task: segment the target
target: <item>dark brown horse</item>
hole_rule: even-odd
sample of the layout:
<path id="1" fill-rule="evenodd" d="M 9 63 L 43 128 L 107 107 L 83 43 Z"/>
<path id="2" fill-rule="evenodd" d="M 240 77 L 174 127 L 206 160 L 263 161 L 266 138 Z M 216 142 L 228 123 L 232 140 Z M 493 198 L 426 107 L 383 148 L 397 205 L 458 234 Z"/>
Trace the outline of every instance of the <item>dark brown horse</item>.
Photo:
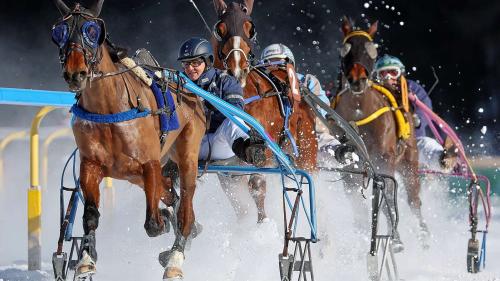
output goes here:
<path id="1" fill-rule="evenodd" d="M 162 159 L 171 158 L 179 164 L 181 193 L 176 220 L 176 239 L 170 259 L 165 269 L 164 278 L 178 277 L 182 275 L 181 265 L 184 258 L 183 252 L 186 239 L 191 232 L 194 216 L 192 201 L 195 190 L 195 184 L 198 167 L 198 152 L 205 128 L 205 119 L 201 103 L 196 97 L 181 93 L 181 103 L 175 104 L 180 127 L 167 135 L 162 149 L 160 142 L 160 127 L 158 115 L 151 114 L 126 121 L 115 123 L 98 123 L 76 118 L 73 124 L 73 130 L 76 142 L 80 152 L 80 181 L 85 200 L 83 220 L 84 236 L 82 244 L 82 257 L 76 269 L 76 277 L 81 278 L 95 273 L 95 263 L 97 256 L 95 245 L 95 234 L 99 220 L 99 184 L 104 177 L 109 177 L 126 180 L 139 186 L 144 190 L 146 197 L 146 220 L 144 226 L 148 236 L 157 236 L 167 231 L 168 223 L 159 208 L 160 199 L 169 207 L 178 201 L 175 192 L 171 187 L 171 181 L 161 175 Z M 133 72 L 123 66 L 124 57 L 106 38 L 104 21 L 98 18 L 104 1 L 98 0 L 92 7 L 87 9 L 78 4 L 70 10 L 62 0 L 55 0 L 56 4 L 64 18 L 53 26 L 53 39 L 59 48 L 64 78 L 72 91 L 76 93 L 78 107 L 88 112 L 101 115 L 121 113 L 132 109 L 139 113 L 148 110 L 155 112 L 158 108 L 152 90 Z"/>
<path id="2" fill-rule="evenodd" d="M 254 0 L 246 0 L 241 3 L 232 2 L 228 5 L 224 0 L 213 0 L 218 19 L 214 27 L 212 40 L 215 54 L 215 67 L 226 70 L 238 79 L 244 88 L 244 99 L 257 98 L 253 102 L 246 104 L 245 110 L 259 121 L 271 137 L 292 154 L 291 140 L 284 131 L 284 117 L 280 110 L 282 102 L 281 98 L 287 99 L 291 105 L 292 112 L 289 118 L 288 128 L 298 149 L 295 162 L 299 168 L 311 171 L 316 169 L 317 142 L 314 130 L 314 115 L 310 108 L 303 102 L 301 102 L 298 81 L 293 65 L 289 64 L 285 67 L 275 67 L 271 69 L 259 69 L 251 67 L 251 61 L 253 57 L 252 47 L 256 34 L 255 26 L 250 16 L 253 8 Z M 259 214 L 265 214 L 264 208 L 265 190 L 265 178 L 261 175 L 253 175 L 250 179 L 249 186 L 256 202 Z M 283 85 L 282 89 L 275 89 L 276 84 Z M 267 158 L 272 162 L 272 155 L 268 152 Z M 270 80 L 271 75 L 275 81 Z"/>
<path id="3" fill-rule="evenodd" d="M 343 45 L 340 50 L 342 75 L 341 84 L 345 83 L 346 87 L 336 99 L 334 108 L 345 120 L 356 122 L 364 119 L 383 107 L 393 107 L 388 98 L 375 89 L 369 78 L 372 71 L 377 54 L 373 39 L 377 30 L 377 22 L 371 25 L 367 31 L 354 30 L 350 21 L 345 17 L 341 28 L 344 35 Z M 398 124 L 392 109 L 367 124 L 358 126 L 359 132 L 366 144 L 371 159 L 380 173 L 393 175 L 396 171 L 400 173 L 408 194 L 408 202 L 411 209 L 418 219 L 421 232 L 419 237 L 423 240 L 428 236 L 427 228 L 421 213 L 420 184 L 417 172 L 418 164 L 418 155 L 411 114 L 402 110 L 406 120 L 409 124 L 409 135 L 404 138 L 398 137 Z M 345 183 L 346 188 L 350 189 L 349 195 L 355 194 L 353 188 L 359 185 L 360 179 L 348 177 Z M 395 252 L 403 250 L 403 246 L 396 230 L 393 243 Z M 356 213 L 362 207 L 356 202 L 356 198 L 350 198 Z M 393 194 L 390 188 L 388 194 Z"/>

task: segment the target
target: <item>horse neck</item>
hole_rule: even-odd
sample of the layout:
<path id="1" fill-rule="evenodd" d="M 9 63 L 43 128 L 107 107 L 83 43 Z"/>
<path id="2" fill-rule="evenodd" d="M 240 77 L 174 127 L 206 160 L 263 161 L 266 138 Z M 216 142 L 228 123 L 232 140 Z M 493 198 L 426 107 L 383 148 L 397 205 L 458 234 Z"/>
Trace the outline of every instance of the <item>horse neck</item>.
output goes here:
<path id="1" fill-rule="evenodd" d="M 126 79 L 129 73 L 119 75 L 111 76 L 104 78 L 98 79 L 89 83 L 79 99 L 79 104 L 89 111 L 96 113 L 104 114 L 117 113 L 130 109 L 129 98 L 128 100 L 129 91 L 135 86 L 130 84 L 128 81 L 134 81 L 136 80 Z M 97 66 L 97 72 L 102 72 L 103 74 L 116 72 L 119 71 L 118 67 L 112 61 L 107 48 L 104 43 L 100 48 L 101 56 L 102 56 Z"/>
<path id="2" fill-rule="evenodd" d="M 221 58 L 219 58 L 218 47 L 219 49 L 219 44 L 221 44 L 213 35 L 211 38 L 211 43 L 213 48 L 214 54 L 214 61 L 213 65 L 215 68 L 223 70 L 224 68 Z"/>
<path id="3" fill-rule="evenodd" d="M 246 79 L 246 85 L 244 88 L 244 96 L 245 98 L 249 98 L 253 96 L 258 95 L 262 96 L 267 93 L 273 90 L 273 88 L 269 81 L 263 77 L 256 70 L 252 69 L 249 73 Z"/>

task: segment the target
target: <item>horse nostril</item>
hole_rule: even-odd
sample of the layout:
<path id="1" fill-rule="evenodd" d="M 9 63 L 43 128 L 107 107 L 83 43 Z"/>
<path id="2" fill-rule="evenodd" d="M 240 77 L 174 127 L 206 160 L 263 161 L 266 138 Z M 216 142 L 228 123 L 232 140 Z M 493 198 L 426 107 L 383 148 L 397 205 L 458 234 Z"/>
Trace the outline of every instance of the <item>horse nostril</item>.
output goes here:
<path id="1" fill-rule="evenodd" d="M 64 71 L 63 73 L 63 77 L 65 81 L 70 81 L 70 76 L 68 72 Z"/>
<path id="2" fill-rule="evenodd" d="M 81 72 L 77 72 L 72 75 L 73 81 L 77 81 L 80 82 L 84 80 L 87 76 L 87 72 L 85 71 L 79 71 Z"/>
<path id="3" fill-rule="evenodd" d="M 81 71 L 80 74 L 80 76 L 85 78 L 87 76 L 87 72 L 85 71 Z"/>

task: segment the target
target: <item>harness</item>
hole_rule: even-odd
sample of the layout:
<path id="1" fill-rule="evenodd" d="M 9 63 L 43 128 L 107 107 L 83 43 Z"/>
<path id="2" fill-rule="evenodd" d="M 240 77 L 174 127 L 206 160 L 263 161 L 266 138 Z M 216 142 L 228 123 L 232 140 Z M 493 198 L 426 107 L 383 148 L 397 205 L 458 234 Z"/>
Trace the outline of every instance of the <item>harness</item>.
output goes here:
<path id="1" fill-rule="evenodd" d="M 256 72 L 270 83 L 274 91 L 265 93 L 262 95 L 259 94 L 255 96 L 245 99 L 245 105 L 246 105 L 264 98 L 276 96 L 278 103 L 281 115 L 284 120 L 283 131 L 284 135 L 288 138 L 292 146 L 294 156 L 298 157 L 299 155 L 298 148 L 291 132 L 289 128 L 289 121 L 290 117 L 293 112 L 293 102 L 288 95 L 284 94 L 289 92 L 289 87 L 286 82 L 282 81 L 272 73 L 272 71 L 262 66 L 257 67 L 252 67 Z M 284 141 L 285 140 L 280 140 L 280 143 Z"/>
<path id="2" fill-rule="evenodd" d="M 106 124 L 117 123 L 145 117 L 152 115 L 159 115 L 160 123 L 160 143 L 163 145 L 168 132 L 179 128 L 179 123 L 175 108 L 175 103 L 168 85 L 168 79 L 162 80 L 151 71 L 140 67 L 130 58 L 125 58 L 120 61 L 126 68 L 126 70 L 131 71 L 135 74 L 146 84 L 150 87 L 155 97 L 157 104 L 158 110 L 154 111 L 143 107 L 138 97 L 138 106 L 134 107 L 127 111 L 111 114 L 99 114 L 89 112 L 80 106 L 77 101 L 71 108 L 70 111 L 74 116 L 87 121 Z"/>
<path id="3" fill-rule="evenodd" d="M 409 138 L 411 134 L 411 130 L 410 123 L 405 119 L 404 115 L 393 94 L 389 90 L 382 86 L 378 84 L 373 83 L 370 81 L 369 83 L 371 87 L 384 96 L 389 100 L 390 106 L 386 106 L 379 109 L 374 112 L 368 116 L 362 119 L 354 122 L 356 126 L 362 126 L 370 123 L 375 120 L 382 115 L 388 112 L 393 112 L 398 127 L 397 134 L 398 138 L 405 140 Z M 403 94 L 403 100 L 402 102 L 404 111 L 409 112 L 408 99 L 408 94 L 406 90 L 406 94 Z M 340 99 L 340 95 L 337 95 L 335 99 L 334 108 L 338 103 Z M 404 80 L 405 84 L 406 86 L 406 80 Z"/>

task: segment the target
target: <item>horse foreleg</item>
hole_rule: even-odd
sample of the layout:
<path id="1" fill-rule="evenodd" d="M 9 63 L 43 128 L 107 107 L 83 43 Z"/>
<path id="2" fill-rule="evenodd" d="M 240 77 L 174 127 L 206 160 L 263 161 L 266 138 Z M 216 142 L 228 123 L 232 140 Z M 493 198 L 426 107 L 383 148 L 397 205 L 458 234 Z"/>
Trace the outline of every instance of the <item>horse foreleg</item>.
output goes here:
<path id="1" fill-rule="evenodd" d="M 301 118 L 298 119 L 296 129 L 296 139 L 299 152 L 299 156 L 296 161 L 298 167 L 305 170 L 309 172 L 315 172 L 317 168 L 317 163 L 318 143 L 315 131 L 314 117 L 309 116 L 310 110 L 306 105 L 307 108 L 300 107 L 302 114 Z"/>
<path id="2" fill-rule="evenodd" d="M 80 183 L 82 191 L 84 195 L 85 201 L 83 219 L 84 237 L 83 235 L 79 256 L 80 259 L 76 267 L 75 276 L 79 278 L 91 275 L 97 271 L 95 265 L 97 258 L 95 232 L 98 227 L 100 215 L 98 209 L 100 196 L 99 185 L 103 178 L 103 170 L 101 164 L 82 158 L 80 168 Z"/>
<path id="3" fill-rule="evenodd" d="M 269 220 L 267 217 L 265 210 L 266 185 L 266 180 L 263 174 L 252 174 L 249 179 L 248 184 L 249 190 L 252 197 L 255 202 L 257 209 L 258 213 L 258 217 L 257 222 L 260 223 L 265 222 Z"/>
<path id="4" fill-rule="evenodd" d="M 160 162 L 157 160 L 151 160 L 143 165 L 144 190 L 146 197 L 146 218 L 144 227 L 148 236 L 153 237 L 163 234 L 166 230 L 165 222 L 159 211 L 159 202 L 162 195 L 164 195 L 162 191 L 164 183 L 162 179 Z"/>
<path id="5" fill-rule="evenodd" d="M 429 231 L 427 225 L 424 219 L 422 214 L 421 207 L 422 203 L 420 197 L 420 191 L 421 187 L 419 178 L 417 172 L 418 163 L 410 163 L 406 165 L 403 165 L 404 168 L 400 170 L 406 189 L 408 198 L 407 199 L 408 203 L 413 214 L 417 217 L 419 225 L 419 231 L 418 238 L 421 243 L 423 248 L 427 248 L 430 246 L 428 245 Z"/>
<path id="6" fill-rule="evenodd" d="M 360 190 L 363 179 L 361 176 L 348 174 L 349 175 L 343 175 L 344 179 L 344 192 L 352 208 L 354 221 L 354 225 L 357 231 L 361 233 L 368 233 L 370 229 L 369 226 L 369 220 L 368 211 L 362 200 L 362 194 L 358 191 Z"/>

